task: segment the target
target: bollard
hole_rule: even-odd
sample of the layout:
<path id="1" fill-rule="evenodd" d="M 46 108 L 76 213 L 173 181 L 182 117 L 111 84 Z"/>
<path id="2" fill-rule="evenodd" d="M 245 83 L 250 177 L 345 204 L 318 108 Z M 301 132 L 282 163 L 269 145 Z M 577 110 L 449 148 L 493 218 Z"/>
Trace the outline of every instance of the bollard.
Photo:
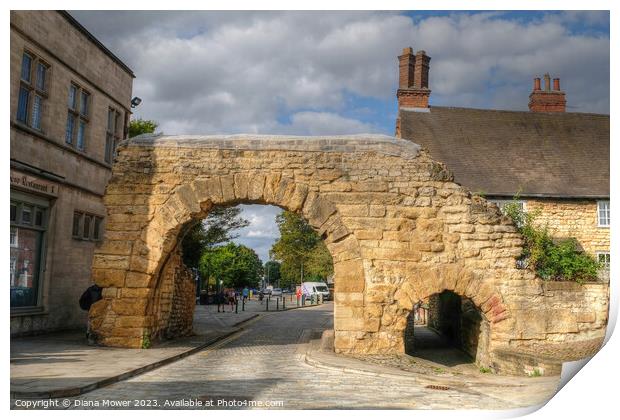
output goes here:
<path id="1" fill-rule="evenodd" d="M 237 315 L 238 311 L 238 300 L 239 299 L 235 300 L 235 312 Z"/>
<path id="2" fill-rule="evenodd" d="M 282 305 L 282 309 L 285 310 L 286 308 L 285 302 L 286 300 L 287 299 L 283 298 Z"/>
<path id="3" fill-rule="evenodd" d="M 302 306 L 301 304 L 302 307 L 306 305 L 305 304 L 306 297 L 307 296 L 303 295 L 301 297 L 301 302 Z"/>
<path id="4" fill-rule="evenodd" d="M 315 296 L 313 293 L 311 296 L 311 305 L 314 305 L 315 303 Z"/>
<path id="5" fill-rule="evenodd" d="M 269 311 L 269 298 L 267 298 L 266 305 L 266 311 Z"/>
<path id="6" fill-rule="evenodd" d="M 245 311 L 245 298 L 242 302 L 242 311 Z"/>
<path id="7" fill-rule="evenodd" d="M 280 298 L 278 298 L 280 297 L 276 298 L 276 311 L 280 310 L 279 309 L 279 302 Z"/>

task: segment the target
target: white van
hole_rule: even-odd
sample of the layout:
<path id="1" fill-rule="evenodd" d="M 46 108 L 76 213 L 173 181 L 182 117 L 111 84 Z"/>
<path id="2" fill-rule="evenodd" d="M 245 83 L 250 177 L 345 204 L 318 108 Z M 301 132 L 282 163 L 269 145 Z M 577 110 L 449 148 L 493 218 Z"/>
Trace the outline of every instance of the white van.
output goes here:
<path id="1" fill-rule="evenodd" d="M 324 282 L 303 282 L 301 288 L 302 294 L 306 296 L 306 299 L 310 299 L 312 295 L 322 295 L 324 300 L 330 300 L 330 293 L 327 284 Z"/>

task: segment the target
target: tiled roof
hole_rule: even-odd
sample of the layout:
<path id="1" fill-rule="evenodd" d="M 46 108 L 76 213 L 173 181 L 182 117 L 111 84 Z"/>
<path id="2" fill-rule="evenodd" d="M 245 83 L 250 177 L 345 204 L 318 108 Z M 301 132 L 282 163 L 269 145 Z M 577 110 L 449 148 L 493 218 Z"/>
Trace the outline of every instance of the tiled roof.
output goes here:
<path id="1" fill-rule="evenodd" d="M 401 137 L 412 141 L 429 150 L 433 158 L 446 164 L 453 173 L 456 181 L 470 190 L 488 195 L 513 196 L 517 191 L 523 196 L 609 198 L 610 147 L 609 115 L 577 113 L 543 113 L 438 107 L 432 107 L 429 112 L 417 112 L 413 110 L 400 110 Z"/>

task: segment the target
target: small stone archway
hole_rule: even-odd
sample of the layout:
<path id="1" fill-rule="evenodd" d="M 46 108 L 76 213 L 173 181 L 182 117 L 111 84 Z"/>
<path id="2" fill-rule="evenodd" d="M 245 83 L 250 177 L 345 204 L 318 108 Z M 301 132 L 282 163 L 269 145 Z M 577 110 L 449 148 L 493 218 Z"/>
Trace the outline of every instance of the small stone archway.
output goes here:
<path id="1" fill-rule="evenodd" d="M 334 260 L 336 296 L 334 316 L 335 348 L 337 352 L 403 352 L 407 315 L 416 301 L 446 289 L 470 298 L 489 320 L 489 355 L 499 348 L 517 347 L 528 340 L 538 340 L 550 333 L 564 333 L 561 328 L 549 329 L 546 320 L 550 314 L 531 305 L 533 298 L 547 308 L 559 304 L 541 294 L 542 281 L 529 272 L 516 269 L 515 258 L 520 255 L 522 240 L 508 218 L 501 216 L 496 207 L 472 195 L 454 182 L 448 170 L 413 143 L 384 136 L 363 135 L 334 137 L 222 136 L 142 136 L 122 142 L 104 198 L 108 213 L 104 241 L 94 254 L 93 280 L 103 288 L 103 299 L 92 306 L 89 314 L 91 329 L 101 345 L 139 347 L 150 341 L 192 332 L 187 277 L 178 250 L 179 238 L 192 222 L 205 217 L 213 206 L 247 203 L 271 204 L 302 214 L 322 236 Z M 544 321 L 532 326 L 525 321 L 534 314 Z"/>

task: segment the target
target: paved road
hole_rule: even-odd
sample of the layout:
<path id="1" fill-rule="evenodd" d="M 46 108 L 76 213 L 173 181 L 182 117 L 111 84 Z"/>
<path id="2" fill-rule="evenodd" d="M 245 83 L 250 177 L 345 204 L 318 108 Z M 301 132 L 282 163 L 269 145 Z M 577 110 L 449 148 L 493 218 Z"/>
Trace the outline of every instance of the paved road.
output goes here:
<path id="1" fill-rule="evenodd" d="M 156 370 L 84 395 L 73 402 L 71 408 L 82 408 L 86 406 L 105 407 L 106 401 L 127 401 L 125 408 L 135 408 L 135 400 L 144 400 L 144 408 L 194 408 L 196 399 L 207 409 L 211 403 L 219 410 L 228 406 L 218 404 L 220 400 L 228 401 L 229 408 L 247 408 L 247 404 L 269 404 L 283 409 L 392 408 L 506 408 L 506 400 L 464 387 L 454 387 L 447 390 L 431 390 L 410 379 L 388 379 L 355 373 L 346 373 L 310 366 L 304 363 L 304 354 L 310 345 L 316 345 L 322 331 L 332 327 L 333 314 L 332 303 L 320 306 L 277 313 L 264 314 L 247 325 L 245 329 L 211 348 Z M 237 403 L 240 407 L 230 407 Z"/>

